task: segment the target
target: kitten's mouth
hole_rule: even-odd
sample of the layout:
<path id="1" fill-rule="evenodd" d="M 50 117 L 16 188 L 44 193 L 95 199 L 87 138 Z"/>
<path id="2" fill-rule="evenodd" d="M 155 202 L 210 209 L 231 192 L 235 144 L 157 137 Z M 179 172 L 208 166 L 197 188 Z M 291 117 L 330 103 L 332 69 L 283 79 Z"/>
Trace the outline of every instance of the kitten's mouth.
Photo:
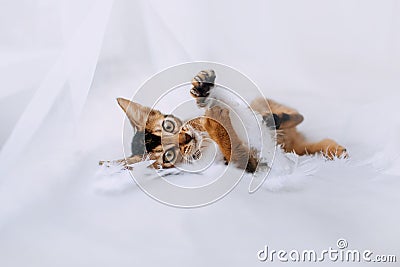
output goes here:
<path id="1" fill-rule="evenodd" d="M 201 150 L 202 138 L 201 133 L 195 130 L 192 126 L 188 124 L 189 125 L 185 125 L 185 129 L 187 134 L 190 135 L 191 139 L 190 142 L 186 148 L 184 150 L 183 157 L 189 160 L 199 160 L 201 157 Z"/>

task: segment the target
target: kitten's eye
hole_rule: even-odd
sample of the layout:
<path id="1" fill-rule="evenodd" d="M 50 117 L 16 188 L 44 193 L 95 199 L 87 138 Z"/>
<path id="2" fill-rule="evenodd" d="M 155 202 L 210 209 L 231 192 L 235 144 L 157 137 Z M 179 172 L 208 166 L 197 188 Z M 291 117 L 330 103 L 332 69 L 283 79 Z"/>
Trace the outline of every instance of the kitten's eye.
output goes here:
<path id="1" fill-rule="evenodd" d="M 169 163 L 174 161 L 176 156 L 175 150 L 173 149 L 169 149 L 171 150 L 167 150 L 164 154 L 163 159 L 165 163 Z"/>
<path id="2" fill-rule="evenodd" d="M 162 124 L 163 129 L 167 132 L 172 133 L 175 129 L 175 123 L 173 121 L 169 120 L 164 120 Z"/>

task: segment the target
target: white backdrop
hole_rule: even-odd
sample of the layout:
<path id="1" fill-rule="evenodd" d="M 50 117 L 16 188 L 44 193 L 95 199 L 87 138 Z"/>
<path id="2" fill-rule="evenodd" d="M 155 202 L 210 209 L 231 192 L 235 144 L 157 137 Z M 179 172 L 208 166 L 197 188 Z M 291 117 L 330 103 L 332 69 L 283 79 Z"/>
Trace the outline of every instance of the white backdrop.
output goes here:
<path id="1" fill-rule="evenodd" d="M 398 108 L 400 77 L 400 1 L 337 0 L 333 1 L 255 1 L 236 3 L 229 1 L 201 1 L 57 0 L 8 1 L 2 0 L 0 4 L 0 149 L 0 266 L 131 266 L 222 265 L 252 266 L 258 264 L 255 253 L 266 244 L 279 248 L 326 248 L 333 245 L 339 237 L 346 237 L 352 247 L 391 254 L 400 252 L 398 204 L 400 179 L 400 121 Z M 321 170 L 312 177 L 276 180 L 254 195 L 247 195 L 244 185 L 215 205 L 195 210 L 180 210 L 161 205 L 140 192 L 127 175 L 120 175 L 111 182 L 99 183 L 97 160 L 121 157 L 121 136 L 123 115 L 114 101 L 117 96 L 130 97 L 145 79 L 168 66 L 194 60 L 214 61 L 233 66 L 253 79 L 267 96 L 286 103 L 300 110 L 306 119 L 301 128 L 312 138 L 332 137 L 349 148 L 351 156 L 350 163 L 319 161 Z"/>

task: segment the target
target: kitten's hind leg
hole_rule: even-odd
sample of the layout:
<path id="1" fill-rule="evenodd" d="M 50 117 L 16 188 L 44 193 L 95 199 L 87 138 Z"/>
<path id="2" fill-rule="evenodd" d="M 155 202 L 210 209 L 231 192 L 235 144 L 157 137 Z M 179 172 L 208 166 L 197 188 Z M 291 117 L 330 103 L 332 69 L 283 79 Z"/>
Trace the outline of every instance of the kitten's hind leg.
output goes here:
<path id="1" fill-rule="evenodd" d="M 305 138 L 303 134 L 297 131 L 296 128 L 286 128 L 288 129 L 279 130 L 277 136 L 277 143 L 281 145 L 285 152 L 294 152 L 298 155 L 307 155 L 321 153 L 325 157 L 329 159 L 334 159 L 335 157 L 342 158 L 347 158 L 348 154 L 345 148 L 333 140 L 331 139 L 325 139 L 318 142 L 310 142 Z"/>
<path id="2" fill-rule="evenodd" d="M 304 148 L 307 155 L 308 154 L 323 153 L 321 154 L 332 161 L 335 157 L 340 158 L 347 158 L 348 154 L 346 148 L 338 144 L 338 143 L 331 139 L 325 139 L 323 140 L 315 143 L 311 143 L 305 144 Z"/>

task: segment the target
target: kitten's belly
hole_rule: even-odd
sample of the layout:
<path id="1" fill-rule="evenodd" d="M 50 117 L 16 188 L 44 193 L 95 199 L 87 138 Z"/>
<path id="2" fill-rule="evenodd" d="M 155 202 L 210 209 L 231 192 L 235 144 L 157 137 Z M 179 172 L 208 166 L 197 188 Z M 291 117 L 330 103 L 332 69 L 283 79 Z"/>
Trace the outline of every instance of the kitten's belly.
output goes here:
<path id="1" fill-rule="evenodd" d="M 243 142 L 244 142 L 250 147 L 255 149 L 260 153 L 260 157 L 269 162 L 272 162 L 276 147 L 275 131 L 270 129 L 263 124 L 261 115 L 253 111 L 245 101 L 233 93 L 227 90 L 219 90 L 222 88 L 215 88 L 211 97 L 215 99 L 209 106 L 217 105 L 230 108 L 230 118 L 233 126 L 237 134 Z"/>

